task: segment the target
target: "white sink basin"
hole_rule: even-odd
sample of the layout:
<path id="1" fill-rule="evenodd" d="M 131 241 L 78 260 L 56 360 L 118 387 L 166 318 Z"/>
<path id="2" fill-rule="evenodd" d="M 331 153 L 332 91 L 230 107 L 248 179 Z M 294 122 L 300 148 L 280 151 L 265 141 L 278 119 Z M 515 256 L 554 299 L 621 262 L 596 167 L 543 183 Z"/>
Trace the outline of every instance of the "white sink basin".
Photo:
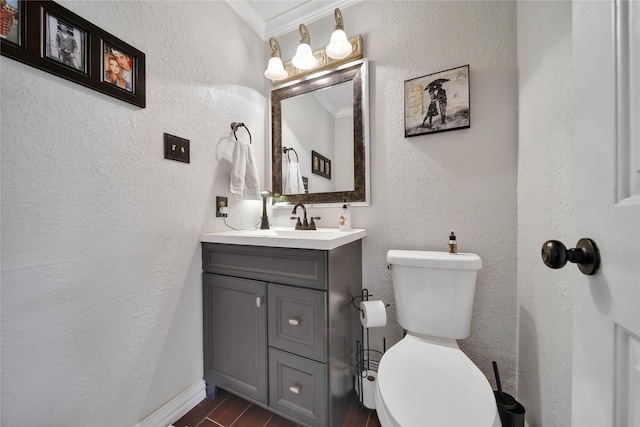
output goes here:
<path id="1" fill-rule="evenodd" d="M 360 239 L 366 236 L 366 229 L 354 229 L 347 231 L 341 231 L 338 229 L 324 228 L 320 228 L 316 230 L 294 230 L 293 228 L 275 227 L 268 230 L 254 230 L 232 231 L 202 234 L 200 242 L 261 246 L 329 250 L 333 249 Z"/>

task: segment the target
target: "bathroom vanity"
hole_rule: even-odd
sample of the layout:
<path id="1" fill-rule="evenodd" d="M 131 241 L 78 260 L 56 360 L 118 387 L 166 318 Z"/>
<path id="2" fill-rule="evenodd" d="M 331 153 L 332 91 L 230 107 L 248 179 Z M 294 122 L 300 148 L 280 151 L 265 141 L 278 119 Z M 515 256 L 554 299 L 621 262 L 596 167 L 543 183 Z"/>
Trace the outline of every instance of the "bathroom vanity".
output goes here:
<path id="1" fill-rule="evenodd" d="M 317 427 L 343 424 L 353 397 L 354 357 L 361 329 L 357 311 L 352 304 L 352 298 L 360 294 L 362 287 L 361 239 L 366 235 L 365 231 L 340 232 L 336 230 L 296 231 L 283 229 L 202 234 L 204 345 L 204 370 L 208 396 L 214 396 L 218 386 L 303 425 Z"/>

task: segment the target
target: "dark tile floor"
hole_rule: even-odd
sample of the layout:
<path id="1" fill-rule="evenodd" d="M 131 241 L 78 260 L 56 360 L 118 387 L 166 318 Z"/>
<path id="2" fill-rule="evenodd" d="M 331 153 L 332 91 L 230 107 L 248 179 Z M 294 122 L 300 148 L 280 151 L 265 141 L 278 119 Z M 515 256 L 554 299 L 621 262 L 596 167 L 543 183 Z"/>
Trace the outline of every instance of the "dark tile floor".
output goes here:
<path id="1" fill-rule="evenodd" d="M 220 390 L 216 399 L 206 398 L 181 418 L 172 424 L 176 427 L 297 427 L 297 424 L 228 392 Z M 381 427 L 375 411 L 364 408 L 361 412 L 357 412 L 357 402 L 354 394 L 354 400 L 346 419 L 343 427 Z"/>

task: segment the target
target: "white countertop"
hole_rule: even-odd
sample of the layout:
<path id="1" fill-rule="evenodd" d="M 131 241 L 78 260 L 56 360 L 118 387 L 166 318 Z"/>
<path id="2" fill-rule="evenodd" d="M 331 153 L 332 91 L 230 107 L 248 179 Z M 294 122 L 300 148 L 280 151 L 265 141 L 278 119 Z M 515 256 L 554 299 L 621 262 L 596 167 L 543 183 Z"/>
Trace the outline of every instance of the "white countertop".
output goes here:
<path id="1" fill-rule="evenodd" d="M 367 234 L 365 229 L 354 229 L 347 231 L 340 231 L 339 229 L 325 228 L 319 228 L 316 230 L 297 230 L 287 227 L 273 227 L 268 230 L 253 230 L 231 231 L 201 234 L 201 242 L 259 246 L 327 250 L 331 250 L 360 239 L 364 238 Z"/>

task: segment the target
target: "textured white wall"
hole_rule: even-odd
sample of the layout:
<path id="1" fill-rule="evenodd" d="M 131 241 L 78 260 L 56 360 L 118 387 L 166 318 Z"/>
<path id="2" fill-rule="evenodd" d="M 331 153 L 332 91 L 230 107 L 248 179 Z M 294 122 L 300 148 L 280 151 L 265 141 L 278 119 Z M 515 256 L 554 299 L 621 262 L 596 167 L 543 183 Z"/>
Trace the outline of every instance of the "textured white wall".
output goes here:
<path id="1" fill-rule="evenodd" d="M 390 275 L 386 267 L 386 252 L 391 249 L 447 250 L 449 230 L 455 230 L 459 238 L 459 250 L 478 253 L 483 258 L 483 268 L 479 273 L 471 335 L 460 345 L 493 382 L 491 361 L 496 360 L 500 367 L 505 389 L 515 393 L 516 335 L 516 191 L 517 133 L 516 11 L 516 2 L 378 2 L 364 1 L 342 10 L 347 34 L 362 34 L 364 41 L 364 55 L 370 59 L 370 105 L 372 206 L 352 208 L 352 225 L 356 228 L 368 228 L 368 236 L 364 241 L 364 283 L 375 296 L 393 304 L 393 291 Z M 404 139 L 403 122 L 403 81 L 466 64 L 470 65 L 471 99 L 471 129 Z M 335 24 L 332 16 L 308 25 L 314 50 L 324 47 Z M 384 334 L 388 347 L 402 337 L 393 306 L 389 308 L 389 325 L 373 333 L 379 348 Z M 323 218 L 319 223 L 325 227 L 337 227 L 337 208 L 313 208 L 310 212 Z M 278 37 L 285 60 L 290 59 L 299 40 L 298 32 Z M 278 224 L 289 225 L 289 212 L 275 210 L 273 214 Z"/>
<path id="2" fill-rule="evenodd" d="M 200 232 L 225 228 L 214 216 L 215 195 L 229 195 L 229 173 L 233 142 L 229 139 L 231 121 L 245 121 L 253 133 L 253 148 L 261 164 L 264 160 L 265 83 L 261 71 L 264 53 L 262 42 L 224 2 L 159 2 L 65 1 L 60 4 L 146 53 L 147 109 L 141 109 L 9 59 L 0 58 L 2 103 L 1 131 L 2 369 L 2 425 L 24 426 L 59 425 L 132 426 L 202 378 L 202 343 Z M 163 131 L 192 140 L 190 165 L 163 159 Z M 231 197 L 231 212 L 248 221 L 258 221 L 260 202 L 241 202 Z"/>
<path id="3" fill-rule="evenodd" d="M 335 125 L 333 116 L 327 110 L 314 96 L 298 96 L 286 99 L 281 104 L 282 116 L 287 118 L 282 124 L 282 146 L 294 147 L 298 156 L 302 176 L 308 178 L 308 188 L 313 192 L 320 192 L 335 191 L 334 186 L 335 182 L 312 173 L 311 162 L 312 152 L 305 147 L 312 147 L 315 151 L 329 159 L 333 159 L 333 144 L 327 143 L 333 138 Z M 305 118 L 304 112 L 314 119 L 311 125 L 305 125 Z M 287 156 L 283 156 L 283 165 L 288 166 L 288 161 L 284 161 Z M 291 152 L 290 157 L 295 161 L 296 155 Z"/>
<path id="4" fill-rule="evenodd" d="M 335 151 L 333 155 L 332 164 L 333 169 L 331 178 L 335 180 L 335 189 L 339 191 L 353 191 L 355 187 L 353 178 L 354 172 L 353 127 L 353 115 L 351 112 L 348 116 L 344 117 L 335 118 L 335 133 L 334 140 L 338 142 L 334 146 Z"/>
<path id="5" fill-rule="evenodd" d="M 518 399 L 527 407 L 527 422 L 532 426 L 569 426 L 571 422 L 571 379 L 572 285 L 577 268 L 551 270 L 541 262 L 540 251 L 543 241 L 556 239 L 572 245 L 582 236 L 576 236 L 573 227 L 573 138 L 571 40 L 571 2 L 518 2 L 519 131 L 518 196 L 518 299 L 519 317 L 518 370 Z"/>

